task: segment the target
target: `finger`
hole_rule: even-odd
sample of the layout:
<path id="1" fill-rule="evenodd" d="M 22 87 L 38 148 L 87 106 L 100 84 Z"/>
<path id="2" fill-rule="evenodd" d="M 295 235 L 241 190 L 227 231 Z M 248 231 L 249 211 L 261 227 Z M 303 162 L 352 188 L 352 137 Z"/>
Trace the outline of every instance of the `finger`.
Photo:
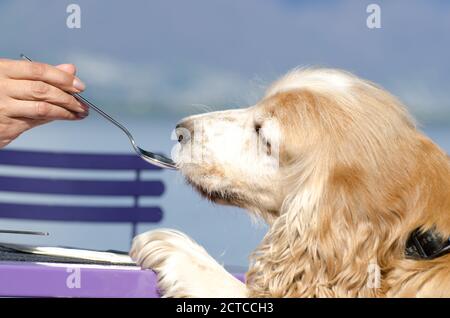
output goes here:
<path id="1" fill-rule="evenodd" d="M 43 101 L 28 101 L 11 99 L 11 100 L 6 106 L 4 110 L 8 116 L 17 118 L 20 117 L 33 119 L 48 120 L 54 120 L 58 119 L 63 120 L 75 120 L 85 118 L 89 113 L 75 113 L 68 110 L 62 107 Z"/>
<path id="2" fill-rule="evenodd" d="M 77 99 L 68 93 L 56 87 L 41 81 L 17 80 L 10 80 L 4 80 L 2 85 L 5 91 L 7 91 L 9 96 L 15 99 L 33 101 L 31 100 L 39 101 L 43 101 L 63 107 L 71 111 L 82 113 L 87 112 L 88 107 L 79 102 Z"/>
<path id="3" fill-rule="evenodd" d="M 55 67 L 61 70 L 70 74 L 75 75 L 76 73 L 76 67 L 72 64 L 60 64 L 62 65 L 58 65 Z"/>
<path id="4" fill-rule="evenodd" d="M 0 66 L 1 74 L 6 77 L 13 79 L 24 79 L 42 81 L 60 88 L 60 89 L 74 93 L 78 93 L 84 90 L 85 86 L 83 82 L 75 76 L 53 66 L 41 63 L 24 61 L 9 61 L 0 60 Z"/>

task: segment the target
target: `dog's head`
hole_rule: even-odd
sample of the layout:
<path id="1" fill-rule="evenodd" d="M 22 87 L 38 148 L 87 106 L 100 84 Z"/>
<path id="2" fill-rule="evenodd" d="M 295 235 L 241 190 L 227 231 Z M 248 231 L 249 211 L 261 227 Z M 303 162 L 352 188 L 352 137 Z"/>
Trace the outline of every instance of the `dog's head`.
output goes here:
<path id="1" fill-rule="evenodd" d="M 189 183 L 193 185 L 202 195 L 215 202 L 240 206 L 256 212 L 261 215 L 274 214 L 279 210 L 282 200 L 279 159 L 280 123 L 272 108 L 272 103 L 266 101 L 245 109 L 223 111 L 188 117 L 179 123 L 176 130 L 180 144 L 176 154 L 176 160 Z"/>
<path id="2" fill-rule="evenodd" d="M 245 207 L 270 221 L 278 216 L 287 199 L 303 191 L 310 200 L 321 193 L 324 180 L 332 178 L 337 181 L 343 175 L 353 176 L 354 180 L 345 180 L 345 182 L 356 182 L 365 169 L 379 169 L 384 160 L 390 160 L 395 149 L 403 145 L 393 145 L 414 131 L 414 126 L 407 113 L 394 97 L 372 84 L 342 71 L 322 69 L 294 70 L 271 86 L 263 99 L 255 105 L 244 109 L 216 112 L 188 117 L 180 122 L 176 130 L 180 142 L 175 157 L 188 181 L 202 194 L 213 201 Z"/>

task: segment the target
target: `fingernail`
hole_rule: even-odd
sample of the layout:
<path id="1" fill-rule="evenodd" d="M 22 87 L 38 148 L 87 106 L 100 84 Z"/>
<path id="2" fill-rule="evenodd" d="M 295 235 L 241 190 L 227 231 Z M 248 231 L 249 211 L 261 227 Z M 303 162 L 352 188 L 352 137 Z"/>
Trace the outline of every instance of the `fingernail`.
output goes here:
<path id="1" fill-rule="evenodd" d="M 79 107 L 78 110 L 80 112 L 85 112 L 89 110 L 89 107 L 86 105 L 80 102 L 78 102 Z"/>
<path id="2" fill-rule="evenodd" d="M 80 118 L 84 118 L 88 116 L 89 115 L 89 111 L 84 111 L 79 113 L 76 115 Z"/>
<path id="3" fill-rule="evenodd" d="M 79 79 L 75 77 L 74 81 L 73 82 L 73 87 L 78 90 L 81 91 L 83 91 L 85 88 L 85 84 Z"/>

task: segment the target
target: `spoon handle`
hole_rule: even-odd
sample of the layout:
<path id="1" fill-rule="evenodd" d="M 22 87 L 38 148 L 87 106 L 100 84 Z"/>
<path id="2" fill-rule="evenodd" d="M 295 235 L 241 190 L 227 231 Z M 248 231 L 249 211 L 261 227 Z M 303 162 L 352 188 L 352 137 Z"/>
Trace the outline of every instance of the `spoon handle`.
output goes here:
<path id="1" fill-rule="evenodd" d="M 125 126 L 124 126 L 112 117 L 97 106 L 92 103 L 78 93 L 74 93 L 73 96 L 81 102 L 88 105 L 93 109 L 99 114 L 119 128 L 131 139 L 133 139 L 132 135 L 131 134 Z"/>
<path id="2" fill-rule="evenodd" d="M 130 132 L 120 123 L 112 117 L 97 106 L 82 96 L 78 93 L 73 93 L 72 95 L 78 100 L 83 103 L 88 105 L 98 113 L 106 119 L 115 125 L 119 128 L 132 140 L 133 140 L 133 138 Z M 31 60 L 27 55 L 21 54 L 20 57 L 30 62 L 32 62 L 32 58 Z"/>

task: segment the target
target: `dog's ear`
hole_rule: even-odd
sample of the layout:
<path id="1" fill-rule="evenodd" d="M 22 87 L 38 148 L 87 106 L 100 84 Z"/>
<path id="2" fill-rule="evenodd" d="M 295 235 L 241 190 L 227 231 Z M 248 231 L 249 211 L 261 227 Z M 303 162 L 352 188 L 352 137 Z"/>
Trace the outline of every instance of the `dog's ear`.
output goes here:
<path id="1" fill-rule="evenodd" d="M 419 134 L 404 107 L 393 97 L 372 85 L 364 85 L 354 91 L 352 98 L 329 97 L 315 93 L 299 95 L 302 99 L 293 103 L 300 115 L 291 117 L 304 126 L 289 130 L 292 134 L 290 143 L 285 141 L 295 158 L 287 166 L 290 171 L 286 183 L 290 188 L 279 214 L 259 247 L 252 256 L 252 262 L 247 276 L 249 292 L 254 296 L 332 297 L 359 296 L 366 297 L 384 295 L 387 288 L 380 276 L 390 271 L 396 260 L 403 259 L 406 241 L 410 233 L 419 226 L 430 227 L 434 225 L 444 237 L 450 235 L 450 198 L 448 194 L 450 170 L 448 160 L 433 143 Z"/>
<path id="2" fill-rule="evenodd" d="M 254 294 L 266 296 L 347 297 L 361 296 L 366 297 L 376 296 L 383 293 L 379 269 L 383 267 L 392 251 L 401 249 L 400 243 L 394 239 L 396 223 L 400 220 L 393 213 L 390 218 L 377 215 L 377 199 L 375 193 L 366 193 L 368 188 L 363 169 L 354 165 L 336 165 L 326 172 L 320 172 L 301 182 L 286 199 L 280 215 L 271 228 L 253 257 L 253 262 L 247 277 Z"/>

